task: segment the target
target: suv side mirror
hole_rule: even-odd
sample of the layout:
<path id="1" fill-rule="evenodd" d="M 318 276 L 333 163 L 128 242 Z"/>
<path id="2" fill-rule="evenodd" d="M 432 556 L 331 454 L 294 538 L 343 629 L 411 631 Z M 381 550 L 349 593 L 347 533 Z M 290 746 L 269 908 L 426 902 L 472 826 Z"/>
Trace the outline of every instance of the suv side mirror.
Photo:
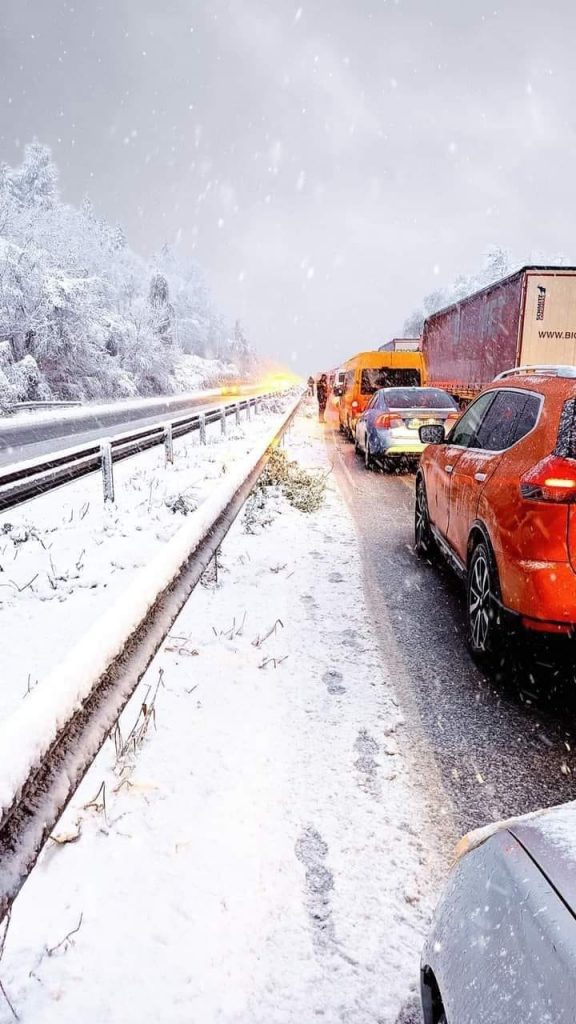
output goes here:
<path id="1" fill-rule="evenodd" d="M 443 424 L 430 424 L 421 426 L 418 431 L 420 441 L 425 444 L 442 444 L 445 440 L 445 429 Z"/>

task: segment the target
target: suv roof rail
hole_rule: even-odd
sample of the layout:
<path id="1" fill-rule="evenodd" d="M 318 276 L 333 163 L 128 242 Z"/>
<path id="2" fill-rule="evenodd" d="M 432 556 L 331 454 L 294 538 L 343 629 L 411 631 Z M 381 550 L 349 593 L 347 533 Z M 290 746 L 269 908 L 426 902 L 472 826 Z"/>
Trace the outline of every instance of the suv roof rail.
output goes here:
<path id="1" fill-rule="evenodd" d="M 494 380 L 500 380 L 515 376 L 524 375 L 540 375 L 570 378 L 576 377 L 576 365 L 537 364 L 516 367 L 506 370 L 497 375 Z"/>

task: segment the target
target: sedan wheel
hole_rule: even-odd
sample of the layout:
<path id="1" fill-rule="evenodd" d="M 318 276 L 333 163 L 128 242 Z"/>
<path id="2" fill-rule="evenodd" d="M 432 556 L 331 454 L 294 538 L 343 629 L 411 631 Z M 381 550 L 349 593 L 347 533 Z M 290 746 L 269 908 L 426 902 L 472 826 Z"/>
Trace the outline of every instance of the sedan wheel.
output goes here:
<path id="1" fill-rule="evenodd" d="M 366 470 L 371 470 L 373 467 L 373 458 L 370 450 L 370 446 L 369 441 L 367 433 L 365 438 L 364 457 L 364 461 Z"/>
<path id="2" fill-rule="evenodd" d="M 480 542 L 474 550 L 469 564 L 467 583 L 467 638 L 470 649 L 474 657 L 482 661 L 490 660 L 497 651 L 501 630 L 498 612 L 494 599 L 497 589 L 492 559 L 486 544 Z"/>

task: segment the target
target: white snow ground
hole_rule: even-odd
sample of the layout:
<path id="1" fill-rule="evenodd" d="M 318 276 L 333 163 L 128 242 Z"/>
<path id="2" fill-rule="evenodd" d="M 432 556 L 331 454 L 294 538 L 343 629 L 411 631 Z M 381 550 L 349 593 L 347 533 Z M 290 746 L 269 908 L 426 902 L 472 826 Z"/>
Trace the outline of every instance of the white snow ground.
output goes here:
<path id="1" fill-rule="evenodd" d="M 242 411 L 240 427 L 228 417 L 226 437 L 222 437 L 220 423 L 207 426 L 207 446 L 200 446 L 198 432 L 174 441 L 174 464 L 166 467 L 162 446 L 114 466 L 116 501 L 113 506 L 103 504 L 101 474 L 93 474 L 0 515 L 0 613 L 3 641 L 0 650 L 0 720 L 13 710 L 40 678 L 56 666 L 78 638 L 126 586 L 138 568 L 147 563 L 182 524 L 186 511 L 200 504 L 232 466 L 270 432 L 287 400 L 276 399 L 266 404 L 267 411 L 248 420 Z"/>
<path id="2" fill-rule="evenodd" d="M 245 516 L 237 521 L 223 549 L 219 578 L 196 590 L 123 717 L 121 729 L 125 737 L 163 672 L 155 703 L 156 716 L 138 753 L 117 758 L 113 741 L 107 742 L 66 814 L 15 905 L 0 968 L 0 979 L 21 1020 L 38 1024 L 144 1024 L 157 1021 L 191 1024 L 303 1024 L 310 1021 L 391 1024 L 418 979 L 418 958 L 430 905 L 430 885 L 436 854 L 425 834 L 423 801 L 411 778 L 408 743 L 390 679 L 371 632 L 355 536 L 344 502 L 329 478 L 325 505 L 315 514 L 300 513 L 275 494 L 256 515 L 255 533 L 247 533 Z M 303 463 L 329 468 L 318 425 L 303 415 L 293 429 L 287 451 Z M 13 1019 L 0 993 L 0 1022 Z M 104 782 L 106 809 L 95 797 Z"/>

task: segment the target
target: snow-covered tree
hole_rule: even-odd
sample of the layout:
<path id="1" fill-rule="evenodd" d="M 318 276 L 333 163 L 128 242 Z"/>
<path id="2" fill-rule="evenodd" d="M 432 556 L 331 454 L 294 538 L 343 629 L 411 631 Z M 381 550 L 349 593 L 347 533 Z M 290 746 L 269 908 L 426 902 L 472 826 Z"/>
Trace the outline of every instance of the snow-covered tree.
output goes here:
<path id="1" fill-rule="evenodd" d="M 35 208 L 52 205 L 57 199 L 58 172 L 56 166 L 53 162 L 50 149 L 35 140 L 25 147 L 23 163 L 17 168 L 8 172 L 7 179 L 13 199 L 23 208 Z"/>
<path id="2" fill-rule="evenodd" d="M 420 336 L 425 319 L 433 313 L 489 285 L 511 273 L 513 269 L 511 256 L 508 251 L 498 246 L 491 246 L 483 260 L 480 269 L 475 274 L 465 275 L 458 275 L 450 287 L 436 290 L 423 298 L 420 306 L 405 321 L 403 330 L 406 337 L 415 337 Z"/>
<path id="3" fill-rule="evenodd" d="M 176 370 L 183 352 L 203 357 L 213 356 L 229 362 L 237 348 L 232 329 L 214 308 L 198 267 L 166 246 L 151 264 L 130 249 L 121 226 L 109 224 L 98 216 L 88 198 L 77 209 L 60 201 L 57 171 L 48 148 L 35 141 L 25 148 L 22 164 L 16 168 L 0 165 L 0 405 L 24 399 L 43 397 L 83 398 L 168 393 L 179 388 Z"/>
<path id="4" fill-rule="evenodd" d="M 236 320 L 232 337 L 229 344 L 229 357 L 243 372 L 248 373 L 254 368 L 254 352 L 244 334 L 240 321 Z"/>

